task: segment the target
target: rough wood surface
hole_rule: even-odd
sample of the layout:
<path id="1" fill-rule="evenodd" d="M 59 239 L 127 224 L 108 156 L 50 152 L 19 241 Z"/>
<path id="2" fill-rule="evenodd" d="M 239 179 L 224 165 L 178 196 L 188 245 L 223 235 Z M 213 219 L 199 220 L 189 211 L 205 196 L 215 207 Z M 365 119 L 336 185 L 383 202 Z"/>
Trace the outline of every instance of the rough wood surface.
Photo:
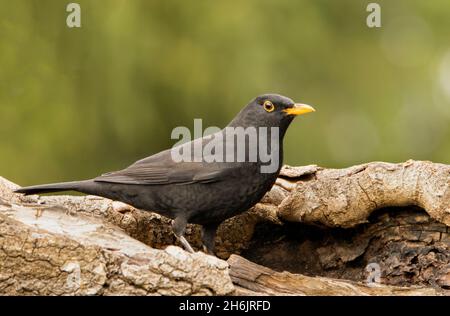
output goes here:
<path id="1" fill-rule="evenodd" d="M 282 173 L 286 183 L 284 187 L 291 192 L 279 206 L 278 215 L 282 220 L 309 223 L 319 223 L 331 227 L 352 227 L 366 221 L 371 212 L 384 207 L 403 206 L 417 206 L 425 210 L 434 219 L 450 227 L 450 166 L 426 161 L 410 161 L 397 164 L 381 162 L 374 162 L 343 169 L 324 169 L 316 166 L 302 167 L 298 168 L 292 167 L 285 168 Z"/>
<path id="2" fill-rule="evenodd" d="M 450 166 L 423 161 L 409 161 L 398 164 L 375 162 L 343 169 L 326 169 L 315 166 L 295 167 L 286 166 L 271 191 L 252 209 L 223 223 L 219 229 L 217 240 L 217 254 L 221 259 L 239 253 L 280 273 L 284 270 L 290 271 L 289 277 L 300 278 L 296 273 L 319 277 L 351 279 L 350 283 L 366 279 L 365 264 L 376 261 L 383 270 L 382 283 L 407 286 L 415 285 L 432 286 L 439 291 L 450 288 L 449 228 L 450 214 Z M 137 210 L 125 204 L 91 196 L 24 196 L 12 193 L 13 184 L 0 177 L 0 292 L 10 294 L 213 294 L 249 293 L 266 294 L 276 289 L 254 292 L 253 288 L 231 283 L 226 262 L 198 253 L 192 256 L 176 247 L 165 247 L 177 243 L 171 231 L 170 220 L 154 213 Z M 195 248 L 200 249 L 200 229 L 195 225 L 188 225 L 187 238 Z M 382 207 L 395 207 L 386 212 L 378 213 Z M 71 280 L 82 274 L 81 284 Z M 413 204 L 422 209 L 409 208 Z"/>
<path id="3" fill-rule="evenodd" d="M 367 268 L 375 264 L 380 271 L 380 283 L 401 286 L 408 286 L 412 284 L 450 289 L 450 231 L 447 226 L 432 219 L 421 209 L 414 207 L 392 208 L 379 210 L 370 216 L 367 223 L 348 229 L 316 227 L 299 223 L 292 223 L 278 226 L 268 223 L 258 225 L 255 230 L 255 234 L 248 248 L 241 253 L 244 257 L 254 262 L 277 271 L 285 270 L 294 273 L 360 281 L 367 279 L 369 274 Z"/>
<path id="4" fill-rule="evenodd" d="M 270 269 L 251 262 L 239 256 L 233 255 L 227 260 L 230 265 L 230 275 L 234 283 L 240 287 L 236 292 L 246 295 L 253 292 L 258 294 L 273 295 L 341 295 L 349 296 L 350 295 L 364 296 L 371 295 L 440 295 L 440 293 L 431 288 L 409 287 L 411 288 L 402 287 L 388 286 L 376 284 L 369 285 L 361 283 L 321 277 L 310 277 L 298 274 L 293 274 L 286 272 L 277 272 Z"/>
<path id="5" fill-rule="evenodd" d="M 170 246 L 163 250 L 154 249 L 130 237 L 121 229 L 85 212 L 70 213 L 65 206 L 59 207 L 55 205 L 49 207 L 43 204 L 7 202 L 4 194 L 0 209 L 0 293 L 10 295 L 193 295 L 224 295 L 233 293 L 234 288 L 229 277 L 227 263 L 217 258 L 200 253 L 190 254 L 175 246 Z M 9 191 L 5 181 L 3 181 L 3 193 Z M 100 203 L 97 210 L 101 213 L 104 208 Z M 70 200 L 77 205 L 81 198 Z M 92 200 L 95 205 L 100 200 Z"/>

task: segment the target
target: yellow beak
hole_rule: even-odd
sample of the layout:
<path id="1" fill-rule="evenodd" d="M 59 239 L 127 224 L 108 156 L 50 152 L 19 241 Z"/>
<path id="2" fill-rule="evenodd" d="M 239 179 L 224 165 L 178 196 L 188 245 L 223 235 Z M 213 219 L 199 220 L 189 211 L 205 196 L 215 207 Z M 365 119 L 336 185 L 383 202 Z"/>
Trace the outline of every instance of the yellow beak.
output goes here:
<path id="1" fill-rule="evenodd" d="M 298 116 L 296 115 L 301 115 L 312 112 L 315 112 L 315 109 L 311 106 L 306 104 L 302 104 L 296 103 L 293 107 L 282 110 L 285 112 L 289 115 L 293 115 Z"/>

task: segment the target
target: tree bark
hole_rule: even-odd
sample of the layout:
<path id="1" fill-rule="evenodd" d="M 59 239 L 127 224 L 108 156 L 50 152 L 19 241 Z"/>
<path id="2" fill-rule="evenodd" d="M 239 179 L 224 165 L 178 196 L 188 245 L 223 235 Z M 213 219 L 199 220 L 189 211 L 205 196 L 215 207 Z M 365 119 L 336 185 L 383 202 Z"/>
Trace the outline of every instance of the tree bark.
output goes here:
<path id="1" fill-rule="evenodd" d="M 298 168 L 292 167 L 285 168 L 281 174 L 281 185 L 291 193 L 279 206 L 278 214 L 283 220 L 307 223 L 319 223 L 331 227 L 341 227 L 348 228 L 366 222 L 369 215 L 375 210 L 386 207 L 417 206 L 425 210 L 430 217 L 450 227 L 450 166 L 423 161 L 409 161 L 399 164 L 376 162 L 359 165 L 344 169 L 325 169 L 315 166 L 302 167 Z"/>
<path id="2" fill-rule="evenodd" d="M 228 274 L 228 265 L 220 259 L 201 253 L 189 254 L 178 247 L 170 246 L 163 250 L 154 249 L 128 236 L 123 230 L 99 218 L 85 213 L 69 213 L 68 205 L 79 205 L 80 198 L 57 197 L 65 203 L 49 206 L 37 203 L 27 203 L 3 202 L 0 208 L 0 293 L 10 295 L 223 295 L 230 294 L 235 291 Z M 105 200 L 85 198 L 84 211 L 88 209 L 94 212 L 103 210 L 95 208 L 102 202 L 111 203 Z"/>
<path id="3" fill-rule="evenodd" d="M 374 283 L 370 283 L 366 284 L 358 282 L 343 281 L 337 279 L 318 277 L 310 277 L 299 274 L 292 274 L 288 272 L 277 272 L 265 267 L 256 264 L 236 255 L 232 255 L 228 260 L 230 267 L 230 275 L 233 282 L 237 286 L 236 293 L 246 295 L 254 294 L 277 295 L 312 295 L 316 296 L 333 295 L 343 295 L 347 296 L 354 295 L 358 296 L 377 295 L 397 295 L 401 296 L 406 295 L 437 295 L 440 293 L 432 288 L 384 286 Z"/>
<path id="4" fill-rule="evenodd" d="M 170 227 L 170 220 L 154 213 L 137 210 L 125 204 L 91 196 L 22 196 L 11 192 L 17 186 L 0 177 L 0 294 L 78 295 L 89 294 L 172 295 L 183 294 L 218 295 L 241 294 L 358 295 L 448 294 L 450 286 L 450 176 L 450 166 L 423 161 L 409 161 L 399 164 L 375 162 L 343 169 L 326 169 L 314 166 L 284 168 L 272 190 L 251 210 L 228 220 L 221 225 L 216 242 L 218 258 L 229 259 L 230 269 L 225 261 L 201 253 L 189 254 L 177 247 L 166 247 L 173 244 L 178 245 Z M 186 237 L 196 249 L 201 249 L 199 227 L 189 224 Z M 369 288 L 365 283 L 375 266 L 380 273 Z M 252 271 L 258 277 L 246 280 L 245 275 Z M 230 254 L 242 254 L 246 259 Z"/>

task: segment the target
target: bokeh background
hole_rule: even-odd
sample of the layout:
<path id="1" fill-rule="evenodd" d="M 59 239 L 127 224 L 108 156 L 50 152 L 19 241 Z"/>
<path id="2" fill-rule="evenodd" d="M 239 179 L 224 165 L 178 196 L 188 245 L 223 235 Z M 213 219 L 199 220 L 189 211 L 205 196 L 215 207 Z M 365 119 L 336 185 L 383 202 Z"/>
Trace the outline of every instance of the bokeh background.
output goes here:
<path id="1" fill-rule="evenodd" d="M 328 167 L 342 167 L 373 160 L 398 162 L 412 158 L 450 163 L 450 0 L 417 0 L 375 1 L 382 6 L 382 28 L 366 27 L 366 5 L 372 1 L 350 0 L 331 1 L 317 0 L 294 1 L 290 0 L 220 0 L 142 0 L 74 1 L 81 5 L 82 28 L 70 30 L 66 25 L 66 6 L 70 1 L 30 0 L 0 1 L 0 174 L 22 185 L 35 183 L 89 178 L 107 171 L 120 169 L 141 158 L 169 147 L 176 142 L 170 139 L 172 129 L 180 125 L 193 128 L 193 118 L 204 118 L 204 125 L 223 127 L 250 99 L 261 93 L 276 92 L 316 107 L 317 113 L 297 119 L 289 130 L 285 142 L 285 162 L 294 165 L 317 164 Z"/>

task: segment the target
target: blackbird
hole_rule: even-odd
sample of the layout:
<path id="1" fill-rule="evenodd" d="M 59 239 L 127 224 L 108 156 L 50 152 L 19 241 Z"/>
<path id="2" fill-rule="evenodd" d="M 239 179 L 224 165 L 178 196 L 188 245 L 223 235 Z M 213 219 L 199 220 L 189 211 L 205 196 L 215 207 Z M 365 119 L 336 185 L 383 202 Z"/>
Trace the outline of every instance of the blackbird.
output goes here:
<path id="1" fill-rule="evenodd" d="M 295 116 L 315 111 L 310 105 L 294 103 L 290 98 L 275 94 L 261 95 L 250 101 L 226 127 L 216 133 L 174 147 L 138 161 L 123 170 L 107 173 L 89 180 L 31 186 L 18 189 L 16 193 L 34 194 L 64 191 L 75 191 L 121 201 L 142 210 L 152 211 L 172 219 L 172 228 L 175 235 L 189 252 L 193 252 L 192 248 L 184 237 L 187 222 L 202 225 L 202 240 L 206 252 L 213 254 L 216 230 L 221 222 L 247 210 L 257 203 L 272 186 L 276 180 L 282 165 L 283 151 L 283 139 L 286 131 Z M 191 159 L 180 159 L 175 153 L 180 153 Z M 226 158 L 221 154 L 226 150 Z"/>

